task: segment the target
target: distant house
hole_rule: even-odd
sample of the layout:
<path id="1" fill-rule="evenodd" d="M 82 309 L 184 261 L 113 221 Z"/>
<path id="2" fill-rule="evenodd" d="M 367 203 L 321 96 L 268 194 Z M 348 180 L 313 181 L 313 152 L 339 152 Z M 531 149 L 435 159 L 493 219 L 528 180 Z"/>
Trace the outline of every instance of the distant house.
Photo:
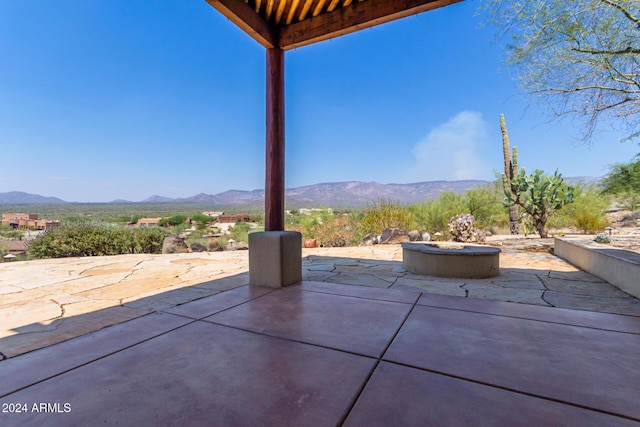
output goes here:
<path id="1" fill-rule="evenodd" d="M 315 212 L 321 212 L 326 211 L 330 214 L 333 214 L 333 209 L 331 208 L 326 209 L 314 208 L 310 209 L 305 208 L 301 208 L 298 213 L 306 215 L 310 215 Z"/>
<path id="2" fill-rule="evenodd" d="M 213 218 L 219 218 L 219 217 L 224 215 L 224 212 L 220 211 L 206 211 L 202 214 Z"/>
<path id="3" fill-rule="evenodd" d="M 60 226 L 60 222 L 56 220 L 42 219 L 38 219 L 38 214 L 28 213 L 8 213 L 2 215 L 1 225 L 8 226 L 17 229 L 21 229 L 34 228 L 38 230 L 46 231 L 52 228 L 58 227 Z"/>
<path id="4" fill-rule="evenodd" d="M 234 224 L 238 222 L 249 222 L 250 218 L 249 214 L 239 214 L 237 215 L 222 215 L 218 217 L 218 222 L 221 223 L 234 223 Z"/>
<path id="5" fill-rule="evenodd" d="M 137 222 L 136 226 L 141 227 L 145 227 L 158 226 L 159 222 L 163 219 L 161 218 L 140 218 Z"/>
<path id="6" fill-rule="evenodd" d="M 27 242 L 22 240 L 10 240 L 5 242 L 8 246 L 8 253 L 11 254 L 18 256 L 23 255 L 25 255 L 27 250 Z"/>

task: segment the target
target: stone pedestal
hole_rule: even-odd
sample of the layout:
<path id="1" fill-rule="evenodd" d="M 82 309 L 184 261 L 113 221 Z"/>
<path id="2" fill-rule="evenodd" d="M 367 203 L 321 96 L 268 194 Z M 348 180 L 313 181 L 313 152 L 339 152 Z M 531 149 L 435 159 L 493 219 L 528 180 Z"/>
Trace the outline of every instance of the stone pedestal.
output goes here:
<path id="1" fill-rule="evenodd" d="M 299 232 L 287 231 L 266 231 L 249 234 L 249 273 L 251 285 L 271 287 L 283 287 L 291 285 L 302 280 L 302 262 L 301 258 L 302 252 L 302 237 Z"/>

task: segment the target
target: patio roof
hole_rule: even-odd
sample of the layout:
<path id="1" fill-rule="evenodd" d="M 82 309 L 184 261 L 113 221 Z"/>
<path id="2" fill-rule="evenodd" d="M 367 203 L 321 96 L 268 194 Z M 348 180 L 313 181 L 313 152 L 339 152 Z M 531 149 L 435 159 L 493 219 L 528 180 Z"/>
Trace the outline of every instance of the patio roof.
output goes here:
<path id="1" fill-rule="evenodd" d="M 278 48 L 287 50 L 336 37 L 461 1 L 460 0 L 299 0 L 205 0 L 266 48 Z"/>
<path id="2" fill-rule="evenodd" d="M 456 3 L 462 0 L 363 0 L 359 1 L 347 0 L 205 0 L 211 5 L 266 48 L 266 165 L 265 188 L 265 231 L 284 231 L 285 170 L 284 69 L 284 51 L 343 35 L 408 16 Z"/>

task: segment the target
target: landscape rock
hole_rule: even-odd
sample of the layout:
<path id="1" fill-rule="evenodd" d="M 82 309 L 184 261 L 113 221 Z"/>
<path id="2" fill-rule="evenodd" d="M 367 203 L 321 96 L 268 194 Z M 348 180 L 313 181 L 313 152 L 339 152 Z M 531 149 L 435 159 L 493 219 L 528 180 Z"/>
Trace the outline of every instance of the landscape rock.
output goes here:
<path id="1" fill-rule="evenodd" d="M 410 240 L 407 231 L 403 229 L 397 228 L 386 228 L 380 238 L 380 244 L 397 244 L 411 241 Z"/>
<path id="2" fill-rule="evenodd" d="M 207 251 L 207 247 L 199 243 L 195 242 L 190 245 L 190 248 L 192 252 L 205 252 Z"/>
<path id="3" fill-rule="evenodd" d="M 380 243 L 380 236 L 374 233 L 370 233 L 364 237 L 361 243 L 361 246 L 368 246 L 378 244 Z"/>
<path id="4" fill-rule="evenodd" d="M 248 250 L 249 248 L 248 244 L 246 242 L 238 241 L 240 242 L 231 241 L 225 246 L 224 250 L 227 251 Z"/>
<path id="5" fill-rule="evenodd" d="M 210 238 L 208 242 L 208 250 L 211 252 L 223 251 L 224 249 L 222 245 L 218 239 L 214 238 Z"/>
<path id="6" fill-rule="evenodd" d="M 423 232 L 421 236 L 423 242 L 424 241 L 432 241 L 433 239 L 430 233 L 426 232 Z"/>
<path id="7" fill-rule="evenodd" d="M 169 236 L 164 239 L 162 249 L 162 254 L 189 253 L 189 248 L 186 243 L 185 239 L 177 236 Z"/>
<path id="8" fill-rule="evenodd" d="M 408 233 L 408 236 L 411 242 L 420 241 L 422 238 L 421 233 L 417 230 L 413 230 Z"/>

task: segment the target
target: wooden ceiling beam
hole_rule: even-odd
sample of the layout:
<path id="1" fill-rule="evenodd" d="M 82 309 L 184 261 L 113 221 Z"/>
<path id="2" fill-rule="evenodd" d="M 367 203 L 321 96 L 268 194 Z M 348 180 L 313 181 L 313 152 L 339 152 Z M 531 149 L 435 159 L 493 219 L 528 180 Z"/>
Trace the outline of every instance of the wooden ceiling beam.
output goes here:
<path id="1" fill-rule="evenodd" d="M 349 6 L 336 9 L 332 12 L 326 13 L 281 27 L 279 33 L 279 44 L 281 49 L 288 50 L 347 34 L 363 29 L 455 3 L 463 0 L 366 0 L 353 3 Z"/>
<path id="2" fill-rule="evenodd" d="M 277 32 L 253 9 L 243 1 L 233 0 L 205 0 L 212 6 L 266 48 L 273 48 L 278 46 L 277 37 Z"/>

